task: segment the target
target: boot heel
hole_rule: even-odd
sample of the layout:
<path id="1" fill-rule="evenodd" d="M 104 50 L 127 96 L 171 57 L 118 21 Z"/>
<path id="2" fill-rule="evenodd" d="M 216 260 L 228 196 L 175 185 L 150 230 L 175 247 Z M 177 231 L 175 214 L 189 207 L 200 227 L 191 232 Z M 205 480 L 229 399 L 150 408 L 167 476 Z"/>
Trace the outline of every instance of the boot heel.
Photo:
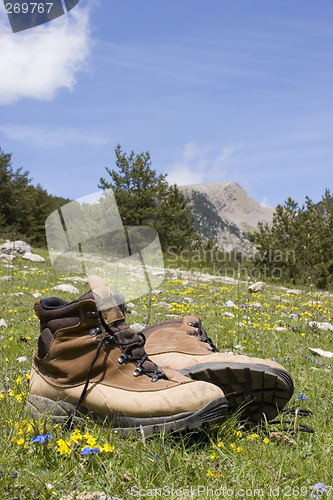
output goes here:
<path id="1" fill-rule="evenodd" d="M 53 420 L 63 424 L 69 417 L 75 413 L 75 408 L 73 404 L 68 403 L 61 401 L 57 402 L 42 396 L 30 394 L 28 397 L 26 405 L 27 409 L 31 414 L 33 418 L 38 418 L 46 415 L 50 416 Z"/>

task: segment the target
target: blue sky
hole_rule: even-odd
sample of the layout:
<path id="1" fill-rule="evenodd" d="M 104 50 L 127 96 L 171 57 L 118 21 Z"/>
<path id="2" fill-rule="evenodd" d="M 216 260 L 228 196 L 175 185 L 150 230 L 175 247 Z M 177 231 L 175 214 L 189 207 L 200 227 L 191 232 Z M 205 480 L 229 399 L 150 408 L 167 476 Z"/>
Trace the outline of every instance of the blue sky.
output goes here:
<path id="1" fill-rule="evenodd" d="M 0 147 L 5 153 L 12 153 L 12 167 L 28 170 L 35 184 L 39 183 L 52 194 L 75 199 L 96 191 L 100 176 L 106 177 L 105 165 L 112 169 L 115 164 L 115 147 L 119 142 L 126 153 L 150 151 L 153 168 L 159 173 L 167 173 L 169 182 L 183 184 L 223 181 L 236 181 L 260 203 L 275 206 L 290 196 L 302 203 L 306 195 L 318 202 L 326 187 L 332 189 L 333 139 L 333 3 L 329 0 L 268 1 L 264 0 L 168 0 L 81 0 L 78 6 L 68 14 L 46 25 L 15 34 L 11 32 L 2 1 L 0 7 Z"/>

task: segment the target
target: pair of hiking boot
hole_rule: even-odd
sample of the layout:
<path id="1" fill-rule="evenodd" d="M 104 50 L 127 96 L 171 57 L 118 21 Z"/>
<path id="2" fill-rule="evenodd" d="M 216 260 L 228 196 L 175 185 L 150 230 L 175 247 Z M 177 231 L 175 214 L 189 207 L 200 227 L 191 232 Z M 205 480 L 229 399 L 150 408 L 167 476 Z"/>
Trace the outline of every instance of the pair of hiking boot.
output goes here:
<path id="1" fill-rule="evenodd" d="M 250 357 L 219 353 L 196 316 L 189 316 L 149 326 L 137 334 L 125 321 L 125 308 L 114 299 L 105 280 L 96 276 L 89 276 L 90 291 L 75 301 L 69 303 L 59 298 L 43 299 L 33 306 L 40 320 L 41 330 L 32 366 L 30 389 L 27 404 L 35 417 L 45 413 L 60 421 L 78 418 L 82 415 L 89 415 L 96 420 L 109 422 L 112 427 L 126 435 L 141 430 L 146 436 L 158 431 L 194 429 L 206 424 L 219 423 L 227 417 L 230 410 L 241 408 L 245 416 L 257 423 L 264 418 L 271 419 L 286 405 L 293 393 L 293 382 L 288 372 L 280 365 L 274 362 Z"/>

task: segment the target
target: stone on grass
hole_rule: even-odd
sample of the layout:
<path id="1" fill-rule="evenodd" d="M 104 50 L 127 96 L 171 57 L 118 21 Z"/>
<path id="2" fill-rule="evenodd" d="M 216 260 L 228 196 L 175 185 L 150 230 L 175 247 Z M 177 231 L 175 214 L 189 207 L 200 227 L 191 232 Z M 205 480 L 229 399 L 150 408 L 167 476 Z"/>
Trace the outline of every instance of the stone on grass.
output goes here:
<path id="1" fill-rule="evenodd" d="M 233 313 L 225 312 L 224 311 L 223 316 L 233 318 L 235 318 L 235 315 Z"/>
<path id="2" fill-rule="evenodd" d="M 283 327 L 275 327 L 274 330 L 277 331 L 287 331 L 287 328 Z"/>
<path id="3" fill-rule="evenodd" d="M 32 294 L 34 298 L 38 298 L 42 296 L 43 295 L 39 292 L 34 293 Z"/>
<path id="4" fill-rule="evenodd" d="M 135 323 L 129 327 L 131 328 L 136 332 L 141 332 L 145 327 L 146 326 L 138 323 Z"/>
<path id="5" fill-rule="evenodd" d="M 236 307 L 236 305 L 232 300 L 228 300 L 225 304 L 226 307 Z"/>
<path id="6" fill-rule="evenodd" d="M 7 324 L 4 319 L 0 319 L 0 327 L 7 327 Z"/>
<path id="7" fill-rule="evenodd" d="M 76 276 L 72 277 L 63 277 L 59 279 L 62 280 L 70 280 L 74 282 L 80 282 L 84 284 L 88 284 L 88 278 L 84 278 Z"/>
<path id="8" fill-rule="evenodd" d="M 156 306 L 161 307 L 170 308 L 171 306 L 172 305 L 164 301 L 162 301 L 157 304 L 156 305 Z"/>
<path id="9" fill-rule="evenodd" d="M 0 260 L 5 261 L 12 261 L 16 256 L 14 255 L 0 254 Z"/>
<path id="10" fill-rule="evenodd" d="M 23 255 L 27 252 L 32 253 L 32 249 L 31 245 L 30 245 L 25 242 L 20 240 L 12 242 L 11 243 L 8 239 L 5 243 L 0 246 L 0 252 L 4 254 L 19 255 Z"/>
<path id="11" fill-rule="evenodd" d="M 2 276 L 4 277 L 0 277 L 0 281 L 8 281 L 12 280 L 12 277 L 10 276 Z"/>
<path id="12" fill-rule="evenodd" d="M 317 348 L 310 348 L 309 346 L 309 350 L 314 353 L 319 355 L 320 356 L 328 358 L 332 358 L 333 357 L 333 353 L 329 351 L 325 351 L 321 349 Z"/>
<path id="13" fill-rule="evenodd" d="M 162 293 L 162 290 L 155 289 L 151 291 L 151 294 L 156 295 Z"/>
<path id="14" fill-rule="evenodd" d="M 30 252 L 26 252 L 22 257 L 23 259 L 35 262 L 45 262 L 45 259 L 42 257 L 36 254 L 34 254 Z"/>
<path id="15" fill-rule="evenodd" d="M 255 307 L 258 308 L 263 306 L 259 303 L 257 302 L 256 302 L 249 304 L 252 306 L 250 307 Z"/>
<path id="16" fill-rule="evenodd" d="M 296 289 L 287 289 L 286 292 L 288 294 L 294 295 L 298 295 L 302 293 L 302 290 Z"/>
<path id="17" fill-rule="evenodd" d="M 79 293 L 79 290 L 75 287 L 73 285 L 67 284 L 63 284 L 53 287 L 53 289 L 58 290 L 59 290 L 70 293 L 74 294 L 75 293 Z"/>
<path id="18" fill-rule="evenodd" d="M 248 287 L 248 292 L 251 293 L 257 293 L 262 294 L 264 290 L 265 286 L 265 283 L 263 282 L 256 282 Z"/>
<path id="19" fill-rule="evenodd" d="M 28 360 L 27 358 L 23 356 L 24 357 L 19 357 L 15 360 L 18 361 L 20 363 L 28 361 Z"/>
<path id="20" fill-rule="evenodd" d="M 315 327 L 321 330 L 328 331 L 328 330 L 333 331 L 333 325 L 327 322 L 320 322 L 312 321 L 307 324 L 311 327 Z"/>

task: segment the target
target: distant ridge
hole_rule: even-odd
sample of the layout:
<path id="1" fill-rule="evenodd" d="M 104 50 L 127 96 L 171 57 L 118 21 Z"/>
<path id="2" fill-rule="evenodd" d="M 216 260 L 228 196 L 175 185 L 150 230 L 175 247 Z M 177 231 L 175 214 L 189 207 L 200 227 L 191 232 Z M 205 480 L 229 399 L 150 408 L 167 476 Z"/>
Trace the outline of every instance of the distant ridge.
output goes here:
<path id="1" fill-rule="evenodd" d="M 219 246 L 229 251 L 235 248 L 239 248 L 246 252 L 250 251 L 251 245 L 246 236 L 246 232 L 252 232 L 256 230 L 258 222 L 271 224 L 274 211 L 273 207 L 263 207 L 251 197 L 247 195 L 246 191 L 236 182 L 215 182 L 192 185 L 179 186 L 180 190 L 186 193 L 189 197 L 193 207 L 192 212 L 196 219 L 196 225 L 200 233 L 206 238 L 212 238 L 216 240 Z"/>

